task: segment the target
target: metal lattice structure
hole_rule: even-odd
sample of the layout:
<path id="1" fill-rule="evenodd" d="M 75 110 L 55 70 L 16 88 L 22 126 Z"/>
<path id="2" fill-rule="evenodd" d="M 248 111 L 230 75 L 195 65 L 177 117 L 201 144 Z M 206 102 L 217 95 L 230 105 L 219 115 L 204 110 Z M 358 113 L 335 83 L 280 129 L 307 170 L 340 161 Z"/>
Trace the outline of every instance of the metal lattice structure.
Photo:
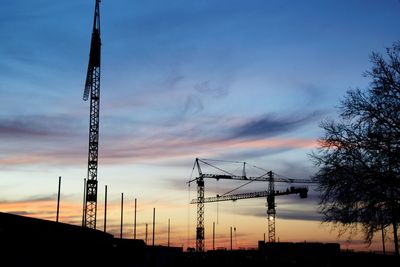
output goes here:
<path id="1" fill-rule="evenodd" d="M 211 202 L 209 198 L 204 199 L 204 185 L 205 187 L 204 179 L 206 178 L 219 180 L 221 179 L 246 181 L 250 182 L 255 181 L 269 182 L 268 191 L 265 193 L 267 197 L 267 206 L 268 224 L 269 242 L 275 242 L 275 217 L 276 213 L 275 206 L 275 196 L 288 194 L 283 192 L 279 194 L 274 190 L 274 182 L 297 183 L 313 183 L 313 181 L 305 179 L 278 178 L 274 176 L 272 170 L 258 177 L 247 177 L 245 169 L 246 163 L 243 161 L 243 170 L 242 175 L 235 175 L 213 165 L 203 160 L 196 158 L 195 165 L 197 168 L 199 176 L 188 183 L 195 181 L 197 182 L 197 199 L 190 202 L 193 204 L 197 204 L 197 216 L 196 239 L 196 251 L 200 252 L 204 251 L 204 208 L 204 203 Z M 217 174 L 203 173 L 200 166 L 200 162 L 223 172 L 223 174 Z M 301 197 L 307 197 L 307 191 L 295 192 L 300 194 Z M 239 200 L 238 195 L 227 195 L 227 198 L 234 196 Z M 253 194 L 260 194 L 260 191 Z"/>
<path id="2" fill-rule="evenodd" d="M 204 199 L 204 180 L 201 178 L 197 180 L 197 186 L 198 184 L 197 191 L 197 196 L 198 194 L 197 201 L 197 217 L 196 238 L 196 251 L 201 252 L 205 251 L 204 250 Z"/>
<path id="3" fill-rule="evenodd" d="M 274 180 L 272 171 L 271 171 L 269 172 L 268 173 L 268 192 L 271 192 L 270 193 L 267 197 L 267 210 L 268 230 L 268 242 L 275 242 L 275 236 L 276 232 L 275 229 L 276 209 L 275 200 L 275 196 L 274 192 L 275 192 L 274 184 Z"/>
<path id="4" fill-rule="evenodd" d="M 86 227 L 96 229 L 97 198 L 98 184 L 97 178 L 98 160 L 99 130 L 100 93 L 100 73 L 101 51 L 100 26 L 100 0 L 96 0 L 93 26 L 88 67 L 86 80 L 83 97 L 84 102 L 88 100 L 90 95 L 90 110 L 89 133 L 88 165 L 87 181 L 85 198 L 84 221 L 84 226 Z"/>
<path id="5" fill-rule="evenodd" d="M 227 195 L 218 195 L 214 197 L 205 197 L 203 200 L 203 204 L 208 203 L 226 201 L 233 201 L 245 199 L 250 199 L 254 198 L 267 197 L 270 195 L 270 191 L 259 191 L 257 192 L 243 193 Z M 292 194 L 299 194 L 301 198 L 305 198 L 307 197 L 308 189 L 307 187 L 291 187 L 286 190 L 282 191 L 276 191 L 272 194 L 275 196 L 287 195 Z M 200 201 L 196 198 L 191 200 L 190 204 L 196 204 Z"/>

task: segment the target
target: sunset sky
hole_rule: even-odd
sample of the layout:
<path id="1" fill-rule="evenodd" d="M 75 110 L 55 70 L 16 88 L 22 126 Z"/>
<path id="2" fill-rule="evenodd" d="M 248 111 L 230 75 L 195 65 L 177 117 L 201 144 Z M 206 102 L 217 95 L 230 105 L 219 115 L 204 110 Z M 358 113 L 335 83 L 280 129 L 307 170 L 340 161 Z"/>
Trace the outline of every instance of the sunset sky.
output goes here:
<path id="1" fill-rule="evenodd" d="M 399 38 L 400 19 L 400 0 L 304 0 L 203 0 L 199 1 L 171 0 L 102 0 L 101 7 L 102 66 L 99 163 L 98 229 L 103 228 L 104 186 L 108 185 L 109 199 L 108 224 L 110 233 L 119 234 L 119 208 L 121 191 L 125 196 L 125 237 L 132 238 L 134 197 L 138 199 L 138 237 L 144 239 L 145 223 L 151 229 L 152 209 L 156 208 L 156 244 L 167 244 L 167 221 L 171 218 L 171 242 L 173 246 L 195 247 L 196 206 L 187 204 L 196 196 L 196 184 L 189 188 L 186 182 L 197 175 L 196 171 L 191 175 L 195 158 L 243 161 L 289 178 L 308 179 L 315 171 L 309 156 L 322 132 L 318 125 L 323 119 L 336 117 L 336 108 L 348 88 L 367 88 L 369 81 L 362 74 L 371 67 L 369 57 L 372 51 L 381 53 Z M 62 175 L 61 222 L 80 224 L 82 213 L 83 179 L 87 174 L 89 103 L 82 100 L 93 20 L 94 0 L 49 1 L 2 0 L 0 12 L 0 211 L 55 220 L 58 177 Z M 381 250 L 380 232 L 370 248 L 363 244 L 359 234 L 349 243 L 346 236 L 337 237 L 337 231 L 320 222 L 322 218 L 318 211 L 318 196 L 310 185 L 309 199 L 300 199 L 295 195 L 277 197 L 277 238 L 281 241 L 340 242 L 343 248 L 362 250 Z M 255 247 L 267 229 L 265 198 L 206 205 L 205 216 L 206 248 L 211 248 L 212 223 L 217 222 L 217 247 L 229 247 L 229 227 L 236 227 L 235 247 Z M 238 182 L 206 180 L 206 197 L 224 193 L 243 184 Z M 253 183 L 237 192 L 266 191 L 267 183 Z M 238 163 L 225 163 L 213 162 L 240 175 L 242 165 Z M 392 235 L 387 235 L 387 249 L 393 249 Z M 288 184 L 279 184 L 277 188 L 287 188 Z"/>

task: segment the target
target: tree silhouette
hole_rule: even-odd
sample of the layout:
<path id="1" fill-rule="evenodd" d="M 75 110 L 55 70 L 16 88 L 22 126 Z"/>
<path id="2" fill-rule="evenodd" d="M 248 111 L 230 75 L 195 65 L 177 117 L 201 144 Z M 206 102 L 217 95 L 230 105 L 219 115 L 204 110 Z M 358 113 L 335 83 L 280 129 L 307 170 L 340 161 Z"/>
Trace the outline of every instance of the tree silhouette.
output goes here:
<path id="1" fill-rule="evenodd" d="M 385 57 L 377 53 L 371 54 L 372 69 L 364 73 L 366 77 L 373 78 L 367 90 L 363 91 L 359 89 L 349 90 L 339 106 L 339 120 L 324 120 L 320 126 L 324 131 L 324 136 L 318 140 L 320 146 L 310 155 L 318 169 L 314 177 L 320 194 L 320 210 L 324 217 L 324 221 L 332 223 L 340 229 L 340 233 L 348 232 L 352 233 L 360 224 L 366 241 L 370 243 L 375 233 L 383 229 L 393 228 L 395 249 L 395 253 L 399 255 L 398 238 L 397 232 L 400 214 L 400 42 L 395 42 L 392 47 L 387 48 Z"/>

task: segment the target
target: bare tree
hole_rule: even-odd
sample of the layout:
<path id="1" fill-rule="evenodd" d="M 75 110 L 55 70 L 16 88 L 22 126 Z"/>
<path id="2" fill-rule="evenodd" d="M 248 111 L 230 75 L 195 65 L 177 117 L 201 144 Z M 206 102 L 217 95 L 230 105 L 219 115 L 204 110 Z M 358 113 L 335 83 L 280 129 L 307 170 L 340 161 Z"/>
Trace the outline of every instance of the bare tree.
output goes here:
<path id="1" fill-rule="evenodd" d="M 341 102 L 339 108 L 339 120 L 325 120 L 320 125 L 324 132 L 324 136 L 318 140 L 319 148 L 311 154 L 311 158 L 319 169 L 313 178 L 317 181 L 321 199 L 320 204 L 320 210 L 324 217 L 324 221 L 338 226 L 342 233 L 354 230 L 360 224 L 365 235 L 365 241 L 370 243 L 375 233 L 392 226 L 394 235 L 395 254 L 399 255 L 398 237 L 397 232 L 400 214 L 400 41 L 388 49 L 385 57 L 377 53 L 372 54 L 371 59 L 373 67 L 364 75 L 372 79 L 368 89 L 364 91 L 357 89 L 348 91 L 345 97 Z"/>

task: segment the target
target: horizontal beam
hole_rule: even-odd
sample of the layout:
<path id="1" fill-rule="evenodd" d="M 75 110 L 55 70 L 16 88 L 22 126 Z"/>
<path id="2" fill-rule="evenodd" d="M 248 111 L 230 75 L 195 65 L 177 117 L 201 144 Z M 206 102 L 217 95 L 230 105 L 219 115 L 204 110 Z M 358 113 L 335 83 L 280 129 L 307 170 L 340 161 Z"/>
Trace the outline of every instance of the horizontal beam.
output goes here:
<path id="1" fill-rule="evenodd" d="M 237 176 L 236 175 L 216 174 L 211 174 L 203 173 L 199 176 L 202 178 L 217 179 L 215 180 L 224 179 L 232 180 L 253 181 L 261 181 L 266 182 L 270 181 L 271 178 L 266 176 L 267 175 L 257 177 Z M 274 176 L 273 181 L 276 182 L 296 183 L 313 184 L 316 182 L 306 179 L 301 179 L 281 178 L 275 178 Z"/>
<path id="2" fill-rule="evenodd" d="M 264 197 L 271 195 L 276 196 L 294 194 L 300 194 L 301 199 L 302 198 L 306 198 L 307 196 L 308 188 L 304 187 L 291 187 L 284 191 L 276 191 L 272 194 L 271 194 L 267 191 L 263 191 L 247 193 L 234 194 L 230 195 L 225 195 L 221 196 L 217 195 L 216 197 L 210 197 L 204 198 L 204 199 L 203 203 L 207 203 L 225 201 L 235 201 L 241 199 L 246 199 Z M 192 199 L 190 203 L 191 204 L 195 204 L 200 203 L 198 199 Z"/>

